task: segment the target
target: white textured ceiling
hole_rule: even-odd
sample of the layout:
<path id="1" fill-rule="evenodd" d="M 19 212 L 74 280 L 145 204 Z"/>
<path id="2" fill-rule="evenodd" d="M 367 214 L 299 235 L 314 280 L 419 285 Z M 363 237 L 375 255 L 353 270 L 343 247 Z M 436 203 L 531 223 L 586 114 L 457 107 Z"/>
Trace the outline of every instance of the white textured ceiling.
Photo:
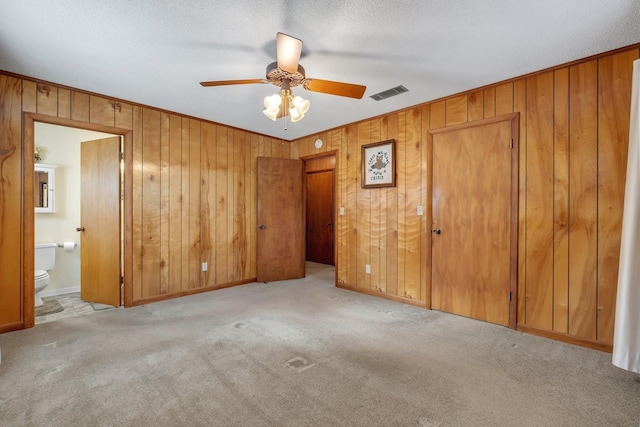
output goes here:
<path id="1" fill-rule="evenodd" d="M 0 0 L 0 69 L 48 81 L 193 116 L 288 140 L 318 133 L 325 130 L 595 54 L 640 42 L 640 0 L 307 0 L 224 0 Z M 294 91 L 311 100 L 311 108 L 302 121 L 284 127 L 281 119 L 273 123 L 262 114 L 262 99 L 278 89 L 268 84 L 202 88 L 199 81 L 264 78 L 266 65 L 275 60 L 275 37 L 278 30 L 304 40 L 302 63 L 308 77 L 367 85 L 367 91 L 361 100 L 309 92 L 297 87 Z M 368 96 L 403 84 L 410 92 L 378 102 Z"/>

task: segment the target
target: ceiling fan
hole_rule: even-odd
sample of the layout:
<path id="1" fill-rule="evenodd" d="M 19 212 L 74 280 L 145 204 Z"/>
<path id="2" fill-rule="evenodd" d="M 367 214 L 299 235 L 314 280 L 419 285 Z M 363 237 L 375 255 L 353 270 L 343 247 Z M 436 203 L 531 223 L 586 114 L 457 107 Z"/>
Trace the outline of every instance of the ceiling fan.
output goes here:
<path id="1" fill-rule="evenodd" d="M 262 84 L 269 83 L 280 87 L 280 92 L 265 98 L 264 103 L 265 107 L 264 114 L 272 120 L 290 115 L 292 123 L 301 120 L 309 107 L 309 101 L 292 95 L 291 88 L 299 86 L 309 91 L 359 99 L 361 99 L 366 89 L 365 86 L 347 83 L 311 78 L 306 77 L 304 68 L 299 64 L 303 43 L 300 39 L 278 32 L 276 40 L 277 60 L 267 66 L 265 79 L 230 80 L 201 82 L 200 84 L 206 87 L 245 84 Z"/>

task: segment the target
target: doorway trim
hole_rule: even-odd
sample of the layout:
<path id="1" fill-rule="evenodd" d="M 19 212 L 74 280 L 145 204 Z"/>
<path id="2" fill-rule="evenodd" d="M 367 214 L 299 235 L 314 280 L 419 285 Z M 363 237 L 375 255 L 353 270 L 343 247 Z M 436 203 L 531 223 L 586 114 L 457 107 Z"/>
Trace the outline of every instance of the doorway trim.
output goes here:
<path id="1" fill-rule="evenodd" d="M 34 204 L 34 177 L 32 172 L 34 168 L 35 122 L 39 122 L 67 127 L 113 134 L 123 137 L 124 163 L 124 245 L 122 257 L 124 261 L 122 266 L 124 306 L 128 307 L 132 306 L 132 293 L 131 280 L 133 269 L 133 258 L 129 255 L 132 249 L 133 241 L 131 232 L 133 215 L 132 197 L 133 191 L 132 181 L 133 165 L 133 131 L 131 130 L 32 113 L 24 113 L 23 115 L 22 202 L 22 246 L 21 269 L 22 319 L 24 328 L 29 328 L 35 326 L 35 309 L 34 304 L 35 290 L 33 285 L 34 279 L 34 247 L 35 243 Z"/>
<path id="2" fill-rule="evenodd" d="M 430 130 L 427 133 L 427 149 L 430 154 L 430 168 L 427 178 L 427 223 L 429 227 L 427 249 L 427 261 L 430 272 L 427 276 L 428 283 L 427 301 L 426 308 L 431 309 L 432 275 L 432 262 L 431 243 L 432 235 L 431 230 L 433 221 L 432 214 L 433 180 L 433 135 L 501 122 L 510 122 L 512 143 L 510 162 L 511 172 L 510 237 L 510 285 L 511 299 L 509 303 L 509 317 L 508 328 L 517 330 L 518 286 L 518 238 L 519 216 L 519 167 L 520 113 L 516 112 L 491 118 L 469 122 L 458 125 Z"/>
<path id="3" fill-rule="evenodd" d="M 333 216 L 333 234 L 334 248 L 333 253 L 335 278 L 334 279 L 334 283 L 337 287 L 338 281 L 338 267 L 337 244 L 336 246 L 337 238 L 338 210 L 339 202 L 337 198 L 336 185 L 339 174 L 339 165 L 338 158 L 339 150 L 332 150 L 328 151 L 299 157 L 304 163 L 304 177 L 303 188 L 305 189 L 304 196 L 305 217 L 306 215 L 306 187 L 307 165 L 308 161 L 329 157 L 334 157 L 334 165 L 332 170 L 334 171 L 333 194 L 334 199 Z M 332 169 L 324 169 L 328 171 Z M 306 232 L 306 225 L 305 227 L 305 234 Z"/>

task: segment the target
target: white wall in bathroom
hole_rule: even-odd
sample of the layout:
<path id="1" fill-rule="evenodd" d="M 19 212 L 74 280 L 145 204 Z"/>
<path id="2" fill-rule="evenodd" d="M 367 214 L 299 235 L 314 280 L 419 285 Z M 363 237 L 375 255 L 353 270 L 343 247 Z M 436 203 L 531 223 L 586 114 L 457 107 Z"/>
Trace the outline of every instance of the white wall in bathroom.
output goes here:
<path id="1" fill-rule="evenodd" d="M 80 242 L 80 236 L 76 229 L 80 225 L 80 182 L 81 178 L 80 157 L 80 142 L 113 136 L 109 134 L 35 122 L 35 146 L 42 148 L 42 163 L 56 165 L 55 174 L 55 213 L 35 213 L 35 243 L 51 242 L 61 244 L 66 241 Z M 51 295 L 70 288 L 80 289 L 80 252 L 79 247 L 68 253 L 61 248 L 56 248 L 56 262 L 54 270 L 50 271 L 50 283 L 43 292 L 43 296 Z"/>

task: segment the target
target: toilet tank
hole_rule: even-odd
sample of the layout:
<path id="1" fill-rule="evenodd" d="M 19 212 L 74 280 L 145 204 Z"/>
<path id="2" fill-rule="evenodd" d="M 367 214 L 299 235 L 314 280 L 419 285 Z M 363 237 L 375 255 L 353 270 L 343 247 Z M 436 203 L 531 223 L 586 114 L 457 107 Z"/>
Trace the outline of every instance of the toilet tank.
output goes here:
<path id="1" fill-rule="evenodd" d="M 57 245 L 54 243 L 36 243 L 35 246 L 35 257 L 34 262 L 35 266 L 35 270 L 52 270 L 55 264 L 55 253 Z"/>

